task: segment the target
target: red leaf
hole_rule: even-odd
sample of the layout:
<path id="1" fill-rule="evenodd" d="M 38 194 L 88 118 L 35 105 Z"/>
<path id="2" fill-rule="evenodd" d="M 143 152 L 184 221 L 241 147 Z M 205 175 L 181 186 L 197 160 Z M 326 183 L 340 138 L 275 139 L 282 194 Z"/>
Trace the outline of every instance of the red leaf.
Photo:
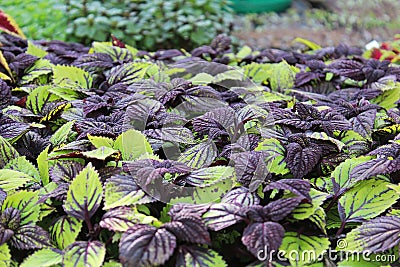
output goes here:
<path id="1" fill-rule="evenodd" d="M 372 58 L 379 60 L 381 58 L 382 54 L 382 53 L 379 49 L 375 48 L 372 50 L 371 57 Z"/>
<path id="2" fill-rule="evenodd" d="M 25 38 L 25 37 L 21 30 L 15 22 L 13 18 L 6 14 L 4 11 L 0 10 L 0 30 L 7 31 L 5 32 L 15 34 L 23 38 Z"/>

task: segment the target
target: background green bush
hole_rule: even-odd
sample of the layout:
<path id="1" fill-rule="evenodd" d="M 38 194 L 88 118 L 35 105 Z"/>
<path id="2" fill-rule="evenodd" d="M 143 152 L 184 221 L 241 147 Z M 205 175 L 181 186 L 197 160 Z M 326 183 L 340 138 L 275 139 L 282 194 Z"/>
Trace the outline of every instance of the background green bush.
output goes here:
<path id="1" fill-rule="evenodd" d="M 109 40 L 111 32 L 118 38 L 131 45 L 141 49 L 153 50 L 161 48 L 174 48 L 181 47 L 189 49 L 199 45 L 209 43 L 218 33 L 229 33 L 232 20 L 231 10 L 227 0 L 114 0 L 104 1 L 96 0 L 68 0 L 66 4 L 66 12 L 69 22 L 67 30 L 67 39 L 87 44 L 94 40 L 101 41 Z"/>
<path id="2" fill-rule="evenodd" d="M 141 49 L 154 50 L 161 48 L 183 48 L 190 49 L 209 42 L 220 33 L 227 33 L 231 31 L 232 15 L 228 0 L 97 0 L 66 0 L 62 2 L 54 0 L 1 0 L 0 9 L 13 16 L 29 39 L 55 39 L 78 42 L 89 45 L 93 41 L 109 41 L 111 33 L 126 43 Z"/>

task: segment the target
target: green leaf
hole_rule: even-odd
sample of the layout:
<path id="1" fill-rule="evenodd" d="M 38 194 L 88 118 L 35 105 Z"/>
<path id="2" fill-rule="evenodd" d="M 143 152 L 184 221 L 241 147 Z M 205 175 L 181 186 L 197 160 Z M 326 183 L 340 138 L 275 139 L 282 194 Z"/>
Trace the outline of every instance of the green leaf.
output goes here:
<path id="1" fill-rule="evenodd" d="M 319 191 L 313 188 L 310 189 L 310 194 L 312 201 L 311 203 L 300 203 L 292 212 L 292 216 L 296 219 L 301 220 L 309 218 L 318 212 L 320 212 L 318 210 L 323 203 L 329 196 L 329 194 Z"/>
<path id="2" fill-rule="evenodd" d="M 226 267 L 227 265 L 221 256 L 215 251 L 210 249 L 194 246 L 181 245 L 178 249 L 177 259 L 177 263 L 176 267 L 187 267 L 191 266 L 196 267 Z"/>
<path id="3" fill-rule="evenodd" d="M 68 137 L 71 135 L 71 131 L 75 122 L 74 120 L 66 123 L 62 126 L 51 136 L 50 141 L 54 146 L 58 146 L 62 144 L 67 141 Z"/>
<path id="4" fill-rule="evenodd" d="M 109 262 L 104 263 L 102 267 L 122 267 L 122 264 L 118 262 L 113 261 L 109 261 Z"/>
<path id="5" fill-rule="evenodd" d="M 207 73 L 198 73 L 193 77 L 189 79 L 190 82 L 195 85 L 203 85 L 211 83 L 214 79 L 215 78 L 211 75 Z"/>
<path id="6" fill-rule="evenodd" d="M 110 210 L 105 213 L 102 218 L 100 222 L 100 226 L 114 232 L 125 232 L 130 227 L 135 225 L 139 223 L 143 224 L 159 226 L 163 224 L 156 218 L 152 216 L 147 215 L 138 211 L 137 207 L 131 208 L 133 207 L 119 207 Z"/>
<path id="7" fill-rule="evenodd" d="M 32 43 L 32 41 L 28 41 L 28 47 L 26 53 L 37 57 L 40 58 L 44 58 L 48 53 L 44 50 L 37 46 Z"/>
<path id="8" fill-rule="evenodd" d="M 49 92 L 65 100 L 70 101 L 82 99 L 86 97 L 88 95 L 85 89 L 77 88 L 70 88 L 59 86 L 54 86 L 49 89 Z"/>
<path id="9" fill-rule="evenodd" d="M 334 193 L 338 196 L 344 193 L 344 191 L 345 191 L 350 188 L 356 184 L 358 180 L 356 179 L 350 179 L 350 174 L 354 167 L 355 167 L 371 159 L 372 159 L 372 157 L 366 156 L 355 158 L 346 160 L 336 167 L 334 171 L 331 174 L 331 178 L 332 180 Z"/>
<path id="10" fill-rule="evenodd" d="M 326 229 L 326 223 L 327 225 L 326 219 L 326 215 L 325 211 L 322 207 L 318 207 L 315 211 L 309 218 L 310 222 L 311 221 L 319 227 L 324 233 L 325 234 L 327 234 Z"/>
<path id="11" fill-rule="evenodd" d="M 376 217 L 394 204 L 400 196 L 393 190 L 387 186 L 392 184 L 383 180 L 373 179 L 372 179 L 362 181 L 343 195 L 339 200 L 339 209 L 341 220 L 344 222 L 356 222 L 362 219 L 368 219 Z"/>
<path id="12" fill-rule="evenodd" d="M 31 162 L 27 160 L 25 156 L 21 157 L 19 157 L 8 162 L 8 164 L 3 168 L 21 172 L 33 178 L 36 182 L 40 183 L 40 181 L 41 181 L 39 172 L 36 168 Z"/>
<path id="13" fill-rule="evenodd" d="M 106 180 L 105 187 L 105 202 L 104 209 L 106 210 L 117 207 L 123 206 L 127 206 L 151 202 L 154 200 L 146 194 L 137 184 L 132 176 L 124 175 L 115 175 Z"/>
<path id="14" fill-rule="evenodd" d="M 369 142 L 367 142 L 365 138 L 358 133 L 352 130 L 346 130 L 348 131 L 343 131 L 341 141 L 346 145 L 348 152 L 351 156 L 358 156 L 366 153 L 370 150 L 370 146 Z"/>
<path id="15" fill-rule="evenodd" d="M 314 42 L 311 41 L 303 38 L 298 37 L 294 39 L 293 42 L 296 42 L 301 43 L 305 45 L 311 49 L 312 50 L 316 50 L 321 49 L 321 46 L 320 46 Z"/>
<path id="16" fill-rule="evenodd" d="M 100 206 L 102 199 L 102 185 L 100 181 L 99 175 L 96 170 L 92 166 L 90 162 L 73 180 L 70 185 L 67 195 L 67 198 L 63 206 L 66 213 L 78 219 L 83 220 L 87 219 L 92 217 L 92 216 Z"/>
<path id="17" fill-rule="evenodd" d="M 158 68 L 156 64 L 149 62 L 129 62 L 131 63 L 126 63 L 122 65 L 118 65 L 110 70 L 110 74 L 107 80 L 109 84 L 114 84 L 121 83 L 129 85 L 142 79 L 150 77 L 152 73 L 157 72 Z"/>
<path id="18" fill-rule="evenodd" d="M 105 147 L 113 148 L 114 146 L 114 140 L 110 138 L 101 136 L 93 136 L 89 134 L 88 133 L 88 138 L 92 145 L 96 147 L 96 148 Z"/>
<path id="19" fill-rule="evenodd" d="M 280 90 L 293 88 L 295 80 L 295 75 L 298 70 L 295 68 L 291 66 L 285 61 L 283 60 L 282 62 L 278 63 L 272 64 L 273 66 L 269 71 L 269 78 L 268 78 L 270 85 L 271 89 L 275 91 Z"/>
<path id="20" fill-rule="evenodd" d="M 10 161 L 15 158 L 19 157 L 19 154 L 18 153 L 12 145 L 5 139 L 1 136 L 0 137 L 0 168 L 2 168 Z"/>
<path id="21" fill-rule="evenodd" d="M 111 231 L 124 232 L 130 227 L 140 222 L 140 221 L 137 217 L 137 212 L 136 208 L 128 207 L 117 207 L 119 208 L 112 209 L 106 212 L 103 216 L 100 222 L 100 226 L 107 229 Z M 143 213 L 142 215 L 146 216 Z"/>
<path id="22" fill-rule="evenodd" d="M 110 55 L 114 61 L 128 61 L 133 59 L 133 57 L 137 52 L 137 50 L 133 48 L 121 48 L 113 46 L 111 42 L 92 42 L 92 47 L 89 51 L 89 53 L 104 53 Z"/>
<path id="23" fill-rule="evenodd" d="M 40 59 L 36 61 L 34 65 L 25 70 L 24 75 L 21 79 L 21 84 L 28 84 L 35 81 L 39 81 L 39 84 L 47 83 L 47 79 L 48 75 L 52 72 L 52 68 L 53 64 L 51 64 L 49 60 L 44 59 Z"/>
<path id="24" fill-rule="evenodd" d="M 235 183 L 236 179 L 234 169 L 232 168 L 233 177 L 229 179 L 220 180 L 209 186 L 203 187 L 196 187 L 191 191 L 190 196 L 177 197 L 170 200 L 170 204 L 183 203 L 203 204 L 212 202 L 217 200 L 221 198 L 233 188 L 237 184 Z"/>
<path id="25" fill-rule="evenodd" d="M 122 159 L 128 161 L 137 159 L 142 156 L 147 154 L 151 155 L 153 152 L 151 146 L 144 135 L 140 132 L 136 130 L 131 129 L 119 135 L 114 144 L 114 149 L 118 149 L 122 154 Z"/>
<path id="26" fill-rule="evenodd" d="M 392 89 L 386 90 L 384 90 L 382 94 L 371 100 L 371 103 L 377 104 L 378 105 L 387 110 L 388 110 L 397 106 L 396 102 L 400 99 L 400 85 L 396 82 L 396 87 Z"/>
<path id="27" fill-rule="evenodd" d="M 63 86 L 69 88 L 76 88 L 89 89 L 92 87 L 93 79 L 89 73 L 84 70 L 77 67 L 58 65 L 54 65 L 53 68 L 53 83 L 59 86 Z"/>
<path id="28" fill-rule="evenodd" d="M 82 221 L 72 217 L 66 216 L 61 216 L 50 228 L 50 236 L 59 249 L 64 249 L 71 244 L 75 242 L 82 227 Z"/>
<path id="29" fill-rule="evenodd" d="M 29 175 L 22 172 L 8 169 L 0 169 L 0 188 L 6 191 L 6 192 L 14 190 L 19 188 L 25 185 L 26 183 L 35 181 L 35 179 Z"/>
<path id="30" fill-rule="evenodd" d="M 329 239 L 324 237 L 310 236 L 303 235 L 296 232 L 286 232 L 281 245 L 278 251 L 282 251 L 284 257 L 288 259 L 292 266 L 304 266 L 317 260 L 329 247 L 330 243 Z"/>
<path id="31" fill-rule="evenodd" d="M 42 115 L 43 109 L 45 105 L 49 103 L 57 100 L 60 99 L 59 97 L 50 93 L 48 89 L 52 86 L 49 85 L 44 85 L 36 88 L 28 95 L 26 103 L 26 107 L 30 110 L 35 114 L 38 115 Z"/>
<path id="32" fill-rule="evenodd" d="M 244 79 L 242 78 L 244 77 L 241 69 L 233 69 L 217 74 L 214 78 L 212 82 L 214 83 L 218 83 L 227 80 L 236 80 L 240 81 Z"/>
<path id="33" fill-rule="evenodd" d="M 10 251 L 8 247 L 7 243 L 3 243 L 5 244 L 0 245 L 0 267 L 7 267 L 11 266 L 11 256 Z"/>
<path id="34" fill-rule="evenodd" d="M 43 185 L 46 186 L 49 182 L 49 171 L 48 154 L 49 146 L 40 153 L 37 159 L 38 168 Z"/>
<path id="35" fill-rule="evenodd" d="M 242 47 L 236 55 L 236 58 L 239 59 L 243 59 L 248 56 L 252 54 L 252 49 L 248 46 L 246 45 Z"/>
<path id="36" fill-rule="evenodd" d="M 56 265 L 62 262 L 62 254 L 53 249 L 42 249 L 40 250 L 35 252 L 28 257 L 24 260 L 20 267 L 48 267 Z"/>
<path id="37" fill-rule="evenodd" d="M 18 192 L 8 195 L 4 202 L 2 206 L 2 211 L 9 207 L 12 207 L 19 210 L 21 219 L 20 224 L 23 225 L 35 223 L 38 221 L 40 210 L 40 205 L 36 202 L 38 202 L 38 191 L 34 192 L 30 191 L 18 191 Z"/>
<path id="38" fill-rule="evenodd" d="M 118 151 L 112 148 L 103 146 L 94 150 L 85 152 L 82 152 L 82 155 L 86 156 L 88 158 L 92 158 L 102 160 L 104 160 L 109 157 L 119 152 Z"/>
<path id="39" fill-rule="evenodd" d="M 82 241 L 77 242 L 73 243 L 64 250 L 63 262 L 63 266 L 68 267 L 84 267 L 88 266 L 93 267 L 98 267 L 102 266 L 105 256 L 106 251 L 105 246 L 102 242 L 98 241 L 88 241 L 90 242 Z"/>
<path id="40" fill-rule="evenodd" d="M 186 182 L 191 185 L 198 187 L 206 187 L 226 179 L 231 179 L 235 176 L 235 172 L 233 167 L 227 166 L 213 166 L 211 167 L 203 168 L 198 170 L 192 171 L 185 179 Z"/>
<path id="41" fill-rule="evenodd" d="M 244 77 L 246 77 L 250 79 L 254 82 L 258 84 L 262 83 L 267 79 L 268 75 L 268 71 L 270 71 L 272 67 L 272 64 L 262 64 L 253 62 L 250 64 L 248 64 L 242 67 L 244 71 Z"/>
<path id="42" fill-rule="evenodd" d="M 270 172 L 283 175 L 289 173 L 289 169 L 287 167 L 285 160 L 285 149 L 282 145 L 277 139 L 273 138 L 268 138 L 259 143 L 255 151 L 264 151 L 268 153 L 268 154 L 265 158 L 266 164 L 267 162 L 267 167 Z"/>
<path id="43" fill-rule="evenodd" d="M 190 148 L 182 153 L 179 158 L 178 161 L 184 163 L 188 166 L 193 168 L 196 169 L 209 166 L 214 160 L 217 156 L 218 152 L 217 148 L 214 142 L 204 142 L 206 143 L 201 143 Z"/>

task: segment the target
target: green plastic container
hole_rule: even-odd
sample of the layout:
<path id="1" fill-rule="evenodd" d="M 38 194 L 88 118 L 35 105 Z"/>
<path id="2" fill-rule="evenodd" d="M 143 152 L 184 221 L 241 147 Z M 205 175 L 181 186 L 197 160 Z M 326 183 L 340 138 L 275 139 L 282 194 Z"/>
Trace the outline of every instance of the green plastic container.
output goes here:
<path id="1" fill-rule="evenodd" d="M 233 10 L 238 13 L 250 13 L 273 12 L 280 12 L 284 11 L 289 7 L 290 7 L 292 0 L 231 0 Z"/>

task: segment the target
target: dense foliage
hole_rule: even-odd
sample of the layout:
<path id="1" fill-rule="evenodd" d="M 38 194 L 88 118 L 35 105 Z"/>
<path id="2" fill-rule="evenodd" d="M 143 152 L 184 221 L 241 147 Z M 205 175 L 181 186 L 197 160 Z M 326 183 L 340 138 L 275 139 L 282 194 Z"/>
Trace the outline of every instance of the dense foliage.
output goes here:
<path id="1" fill-rule="evenodd" d="M 195 266 L 324 266 L 328 265 L 353 266 L 351 259 L 329 258 L 324 254 L 329 248 L 371 252 L 371 258 L 386 254 L 397 255 L 400 225 L 399 188 L 400 154 L 400 113 L 398 107 L 400 96 L 400 69 L 389 62 L 363 58 L 361 50 L 344 45 L 322 48 L 306 41 L 314 50 L 302 53 L 270 49 L 256 52 L 245 46 L 238 52 L 232 51 L 229 38 L 220 34 L 208 45 L 197 48 L 188 53 L 179 50 L 139 51 L 115 38 L 110 42 L 94 42 L 90 48 L 79 44 L 56 41 L 27 41 L 11 34 L 0 34 L 0 210 L 0 266 Z M 291 251 L 314 251 L 315 258 L 293 258 Z M 280 249 L 280 257 L 259 257 Z M 349 246 L 336 246 L 338 240 Z M 379 267 L 383 262 L 368 262 Z"/>
<path id="2" fill-rule="evenodd" d="M 218 33 L 229 33 L 232 20 L 231 11 L 226 0 L 171 0 L 167 1 L 159 0 L 140 0 L 136 1 L 126 0 L 114 0 L 110 1 L 88 0 L 84 1 L 76 0 L 67 0 L 65 6 L 66 16 L 68 20 L 67 34 L 68 40 L 77 41 L 88 45 L 93 41 L 105 41 L 109 39 L 111 34 L 131 45 L 144 49 L 154 50 L 159 47 L 163 49 L 181 47 L 191 49 L 199 45 L 209 43 Z"/>

